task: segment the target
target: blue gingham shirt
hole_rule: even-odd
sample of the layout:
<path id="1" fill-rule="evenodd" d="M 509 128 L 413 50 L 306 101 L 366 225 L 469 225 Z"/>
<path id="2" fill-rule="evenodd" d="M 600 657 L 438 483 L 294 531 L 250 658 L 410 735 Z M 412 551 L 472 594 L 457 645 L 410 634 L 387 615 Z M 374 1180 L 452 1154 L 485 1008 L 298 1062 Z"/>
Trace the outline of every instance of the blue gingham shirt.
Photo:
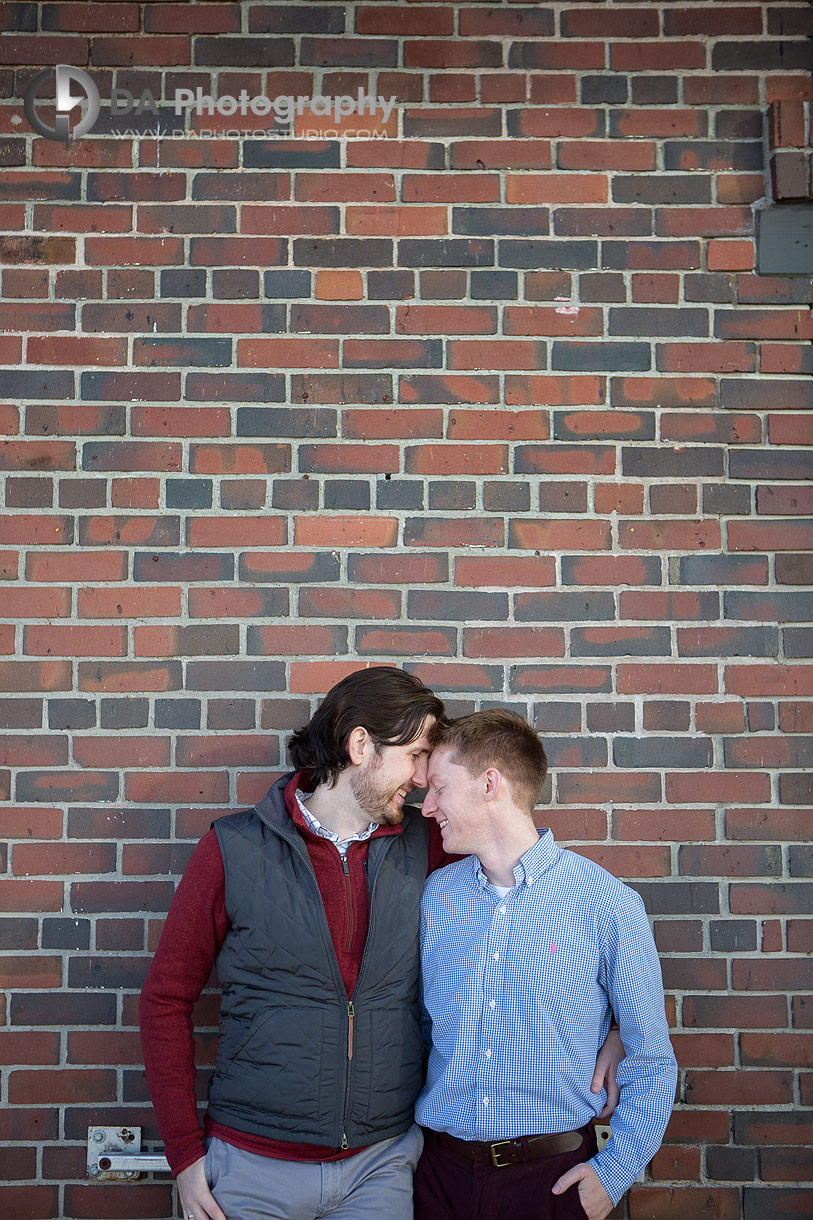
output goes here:
<path id="1" fill-rule="evenodd" d="M 660 967 L 646 914 L 640 896 L 590 860 L 556 846 L 551 831 L 546 829 L 514 868 L 514 886 L 504 898 L 490 885 L 475 855 L 448 865 L 428 878 L 422 902 L 421 945 L 425 1032 L 431 1045 L 426 1084 L 417 1101 L 416 1118 L 421 1125 L 468 1140 L 486 1141 L 573 1130 L 592 1120 L 605 1106 L 606 1092 L 589 1092 L 597 1055 L 615 1013 L 626 1053 L 616 1075 L 622 1096 L 613 1117 L 611 1141 L 589 1162 L 616 1204 L 658 1148 L 672 1109 L 678 1071 L 666 1024 Z"/>

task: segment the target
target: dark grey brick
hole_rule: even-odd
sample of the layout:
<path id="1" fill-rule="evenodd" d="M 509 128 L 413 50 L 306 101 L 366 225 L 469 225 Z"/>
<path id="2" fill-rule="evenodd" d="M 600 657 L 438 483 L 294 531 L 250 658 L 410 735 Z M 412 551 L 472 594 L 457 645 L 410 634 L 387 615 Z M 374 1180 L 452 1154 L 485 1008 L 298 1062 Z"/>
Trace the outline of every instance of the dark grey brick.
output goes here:
<path id="1" fill-rule="evenodd" d="M 731 304 L 733 293 L 732 277 L 728 275 L 719 273 L 693 273 L 685 275 L 684 282 L 684 293 L 686 301 L 695 302 L 705 302 Z"/>
<path id="2" fill-rule="evenodd" d="M 724 617 L 728 619 L 773 622 L 808 621 L 810 617 L 810 595 L 808 590 L 802 593 L 778 593 L 754 591 L 732 591 L 724 593 Z"/>
<path id="3" fill-rule="evenodd" d="M 370 267 L 391 265 L 393 260 L 393 242 L 387 239 L 365 238 L 327 238 L 303 237 L 295 239 L 293 243 L 295 264 L 310 267 Z M 401 261 L 410 262 L 402 257 Z"/>
<path id="4" fill-rule="evenodd" d="M 628 78 L 622 74 L 603 76 L 586 76 L 581 79 L 581 100 L 584 105 L 623 104 L 627 101 L 628 93 Z"/>
<path id="5" fill-rule="evenodd" d="M 386 477 L 377 481 L 376 488 L 376 507 L 381 509 L 420 510 L 424 509 L 424 489 L 422 480 L 387 479 Z"/>
<path id="6" fill-rule="evenodd" d="M 574 627 L 571 632 L 571 652 L 573 656 L 669 656 L 671 652 L 671 636 L 669 627 L 635 628 L 621 635 L 605 638 L 600 628 L 598 633 L 591 627 L 582 628 Z"/>
<path id="7" fill-rule="evenodd" d="M 275 269 L 264 272 L 264 292 L 265 296 L 272 299 L 277 298 L 289 299 L 294 298 L 308 298 L 311 294 L 311 274 L 308 270 L 290 269 Z"/>
<path id="8" fill-rule="evenodd" d="M 223 403 L 268 402 L 285 402 L 285 379 L 281 374 L 245 371 L 235 373 L 212 374 L 202 373 L 189 373 L 186 378 L 186 396 L 190 401 Z"/>
<path id="9" fill-rule="evenodd" d="M 639 893 L 649 914 L 719 914 L 719 883 L 705 882 L 637 882 L 631 879 L 628 884 Z"/>
<path id="10" fill-rule="evenodd" d="M 713 754 L 712 741 L 707 737 L 685 737 L 677 735 L 673 737 L 615 737 L 613 749 L 613 760 L 616 765 L 622 767 L 661 768 L 669 769 L 713 766 Z"/>
<path id="11" fill-rule="evenodd" d="M 751 511 L 751 491 L 749 487 L 732 484 L 704 484 L 702 490 L 702 505 L 704 514 L 715 516 L 749 515 Z"/>
<path id="12" fill-rule="evenodd" d="M 544 744 L 549 763 L 552 768 L 569 767 L 607 767 L 608 758 L 607 739 L 595 736 L 556 737 L 547 735 Z"/>
<path id="13" fill-rule="evenodd" d="M 7 950 L 36 950 L 38 939 L 38 925 L 36 919 L 15 916 L 0 918 L 0 949 Z"/>
<path id="14" fill-rule="evenodd" d="M 264 140 L 253 139 L 245 141 L 243 148 L 243 161 L 246 169 L 261 168 L 308 168 L 319 169 L 340 167 L 340 143 L 335 140 L 329 142 L 313 141 L 307 144 L 301 141 L 291 142 L 283 140 Z"/>
<path id="15" fill-rule="evenodd" d="M 789 849 L 789 869 L 791 877 L 813 877 L 813 846 L 797 844 L 792 844 Z M 810 756 L 810 751 L 808 745 L 808 759 Z"/>
<path id="16" fill-rule="evenodd" d="M 477 300 L 515 300 L 518 295 L 518 277 L 516 272 L 486 270 L 486 271 L 471 271 L 471 298 Z"/>
<path id="17" fill-rule="evenodd" d="M 469 510 L 474 508 L 476 500 L 476 484 L 454 479 L 447 479 L 429 482 L 429 508 L 442 511 Z"/>
<path id="18" fill-rule="evenodd" d="M 583 621 L 612 621 L 615 617 L 615 604 L 612 592 L 593 592 L 589 593 L 552 591 L 515 594 L 515 619 L 520 622 L 543 622 L 564 623 Z"/>
<path id="19" fill-rule="evenodd" d="M 752 1148 L 743 1148 L 724 1146 L 709 1146 L 706 1150 L 707 1173 L 709 1178 L 716 1181 L 739 1181 L 752 1182 L 756 1176 L 756 1150 Z"/>
<path id="20" fill-rule="evenodd" d="M 369 300 L 397 300 L 406 299 L 414 296 L 414 273 L 410 270 L 397 268 L 389 270 L 369 271 L 367 275 L 367 295 Z"/>
<path id="21" fill-rule="evenodd" d="M 710 931 L 711 949 L 720 952 L 745 952 L 757 950 L 757 926 L 755 920 L 735 919 L 725 919 L 710 922 Z"/>
<path id="22" fill-rule="evenodd" d="M 203 509 L 212 507 L 213 495 L 213 484 L 211 479 L 199 479 L 188 478 L 184 479 L 167 479 L 166 486 L 166 503 L 168 508 L 177 509 Z"/>
<path id="23" fill-rule="evenodd" d="M 782 631 L 784 656 L 791 658 L 807 658 L 813 656 L 813 628 L 806 627 L 802 628 L 787 628 Z"/>
<path id="24" fill-rule="evenodd" d="M 196 66 L 248 68 L 289 67 L 294 64 L 295 49 L 293 38 L 270 38 L 242 37 L 222 34 L 215 37 L 198 36 L 194 41 L 194 62 Z M 246 146 L 251 147 L 254 141 L 248 140 Z"/>
<path id="25" fill-rule="evenodd" d="M 707 309 L 687 308 L 671 308 L 660 306 L 648 306 L 644 307 L 629 306 L 610 309 L 609 334 L 617 336 L 677 336 L 706 337 L 709 333 L 709 318 Z"/>
<path id="26" fill-rule="evenodd" d="M 96 700 L 77 698 L 69 698 L 65 699 L 51 698 L 48 702 L 48 722 L 51 729 L 85 729 L 96 726 Z"/>
<path id="27" fill-rule="evenodd" d="M 43 949 L 72 949 L 77 950 L 88 949 L 90 944 L 90 920 L 78 918 L 47 918 L 43 919 L 41 944 Z"/>
<path id="28" fill-rule="evenodd" d="M 499 242 L 498 265 L 505 268 L 573 270 L 585 270 L 598 268 L 598 245 L 597 241 L 527 240 L 521 241 L 506 239 Z"/>
<path id="29" fill-rule="evenodd" d="M 636 343 L 588 341 L 557 341 L 552 344 L 551 370 L 568 371 L 591 371 L 595 372 L 648 371 L 651 366 L 651 354 L 649 343 Z"/>
<path id="30" fill-rule="evenodd" d="M 161 271 L 160 284 L 160 294 L 162 298 L 183 297 L 206 297 L 206 282 L 207 274 L 205 269 L 181 268 L 169 268 Z"/>
<path id="31" fill-rule="evenodd" d="M 285 664 L 279 661 L 251 661 L 228 660 L 224 661 L 196 661 L 188 663 L 187 680 L 187 689 L 203 691 L 255 691 L 259 694 L 285 689 Z"/>
<path id="32" fill-rule="evenodd" d="M 506 234 L 545 235 L 549 234 L 549 209 L 545 207 L 514 206 L 507 207 L 495 206 L 471 207 L 453 207 L 452 212 L 452 229 L 453 233 L 477 236 Z"/>
<path id="33" fill-rule="evenodd" d="M 533 725 L 537 732 L 579 732 L 581 728 L 581 704 L 574 702 L 547 701 L 533 704 Z"/>
<path id="34" fill-rule="evenodd" d="M 444 591 L 426 590 L 411 590 L 408 594 L 408 618 L 413 619 L 437 619 L 451 621 L 502 621 L 508 618 L 509 601 L 507 593 L 481 592 L 477 590 Z"/>
<path id="35" fill-rule="evenodd" d="M 403 239 L 399 241 L 399 261 L 403 266 L 420 268 L 459 267 L 477 267 L 494 265 L 494 241 L 482 240 L 468 240 L 451 238 L 441 239 L 422 239 Z"/>
<path id="36" fill-rule="evenodd" d="M 149 704 L 146 698 L 102 698 L 100 702 L 100 727 L 107 729 L 115 729 L 142 728 L 147 726 L 149 718 Z"/>
<path id="37" fill-rule="evenodd" d="M 325 480 L 323 488 L 323 504 L 326 509 L 361 510 L 366 511 L 370 508 L 371 495 L 369 482 L 356 479 L 346 479 L 344 480 Z"/>
<path id="38" fill-rule="evenodd" d="M 258 269 L 249 268 L 229 268 L 227 269 L 215 269 L 212 273 L 212 292 L 215 299 L 235 300 L 240 299 L 258 299 L 260 284 Z"/>
<path id="39" fill-rule="evenodd" d="M 322 408 L 286 407 L 280 408 L 242 407 L 237 410 L 237 436 L 246 437 L 333 437 L 337 435 L 337 411 Z"/>
<path id="40" fill-rule="evenodd" d="M 171 729 L 199 729 L 201 724 L 201 704 L 199 700 L 178 698 L 179 699 L 155 699 L 155 727 Z"/>
<path id="41" fill-rule="evenodd" d="M 688 477 L 721 476 L 724 472 L 725 449 L 708 445 L 695 447 L 677 447 L 667 448 L 640 446 L 622 447 L 622 472 L 634 478 L 651 477 Z"/>

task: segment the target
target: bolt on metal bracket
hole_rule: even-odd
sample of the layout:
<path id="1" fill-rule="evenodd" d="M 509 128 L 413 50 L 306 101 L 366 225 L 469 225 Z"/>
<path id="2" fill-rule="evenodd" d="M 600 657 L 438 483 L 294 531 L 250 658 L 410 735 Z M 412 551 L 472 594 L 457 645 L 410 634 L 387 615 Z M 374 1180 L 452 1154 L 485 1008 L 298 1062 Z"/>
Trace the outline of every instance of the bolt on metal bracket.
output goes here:
<path id="1" fill-rule="evenodd" d="M 87 1173 L 95 1181 L 128 1181 L 137 1180 L 141 1173 L 154 1172 L 170 1173 L 169 1165 L 163 1153 L 141 1153 L 141 1127 L 90 1127 L 88 1131 Z"/>

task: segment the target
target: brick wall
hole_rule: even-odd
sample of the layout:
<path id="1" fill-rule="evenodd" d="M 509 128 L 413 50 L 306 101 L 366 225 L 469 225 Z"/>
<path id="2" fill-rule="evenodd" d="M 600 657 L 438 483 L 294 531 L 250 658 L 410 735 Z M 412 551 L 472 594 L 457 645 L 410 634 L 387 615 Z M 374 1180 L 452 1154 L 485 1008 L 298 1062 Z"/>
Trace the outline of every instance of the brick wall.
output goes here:
<path id="1" fill-rule="evenodd" d="M 0 790 L 3 964 L 0 1217 L 170 1217 L 174 1203 L 167 1179 L 101 1186 L 84 1178 L 89 1124 L 139 1124 L 155 1139 L 136 1031 L 136 997 L 179 871 L 213 816 L 256 799 L 284 763 L 285 740 L 334 681 L 360 664 L 398 663 L 418 673 L 459 711 L 499 702 L 527 712 L 548 745 L 554 776 L 541 823 L 637 887 L 654 919 L 682 1078 L 665 1146 L 617 1214 L 640 1220 L 757 1220 L 810 1213 L 812 1071 L 810 927 L 811 729 L 810 526 L 811 282 L 754 275 L 753 202 L 799 196 L 809 135 L 811 9 L 804 3 L 664 4 L 1 3 L 0 57 L 2 292 L 0 318 L 0 460 L 5 476 L 0 523 Z M 398 103 L 364 138 L 306 111 L 290 138 L 235 134 L 235 118 L 190 118 L 186 138 L 171 135 L 176 88 L 221 95 L 377 94 Z M 33 75 L 59 62 L 89 70 L 103 101 L 94 131 L 67 145 L 32 134 L 21 100 Z M 156 102 L 125 122 L 108 112 L 112 86 Z M 200 1003 L 201 1063 L 211 1062 L 216 1000 Z"/>

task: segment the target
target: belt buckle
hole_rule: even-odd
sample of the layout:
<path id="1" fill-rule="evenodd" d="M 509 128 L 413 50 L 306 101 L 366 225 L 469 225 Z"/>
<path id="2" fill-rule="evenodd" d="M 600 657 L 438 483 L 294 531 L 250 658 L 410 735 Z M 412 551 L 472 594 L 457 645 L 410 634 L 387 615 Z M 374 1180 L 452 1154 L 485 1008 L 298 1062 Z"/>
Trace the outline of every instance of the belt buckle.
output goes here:
<path id="1" fill-rule="evenodd" d="M 493 1166 L 498 1168 L 505 1167 L 509 1167 L 516 1163 L 516 1159 L 503 1161 L 500 1158 L 501 1154 L 500 1149 L 507 1148 L 515 1148 L 517 1141 L 508 1139 L 496 1142 L 491 1144 L 490 1149 L 490 1153 Z"/>

